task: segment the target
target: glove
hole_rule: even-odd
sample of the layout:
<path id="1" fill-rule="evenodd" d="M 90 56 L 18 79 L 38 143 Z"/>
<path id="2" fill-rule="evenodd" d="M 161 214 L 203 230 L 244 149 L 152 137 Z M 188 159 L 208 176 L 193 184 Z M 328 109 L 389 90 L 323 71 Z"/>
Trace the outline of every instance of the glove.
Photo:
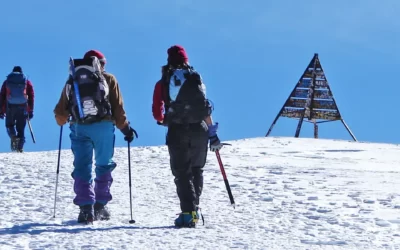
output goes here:
<path id="1" fill-rule="evenodd" d="M 5 114 L 4 113 L 0 113 L 0 119 L 4 119 L 5 118 Z"/>
<path id="2" fill-rule="evenodd" d="M 125 136 L 124 139 L 126 141 L 129 143 L 131 143 L 133 141 L 134 137 L 138 138 L 138 135 L 136 131 L 128 124 L 127 126 L 122 129 L 121 130 L 121 131 L 124 135 Z"/>
<path id="3" fill-rule="evenodd" d="M 33 117 L 33 111 L 29 111 L 28 113 L 28 111 L 24 111 L 24 113 L 25 119 L 29 119 L 27 118 L 32 119 Z"/>
<path id="4" fill-rule="evenodd" d="M 167 127 L 168 125 L 166 123 L 157 121 L 157 123 L 158 125 Z"/>
<path id="5" fill-rule="evenodd" d="M 223 146 L 223 145 L 220 141 L 217 135 L 218 123 L 214 124 L 216 125 L 209 125 L 208 128 L 209 139 L 210 147 L 210 151 L 214 152 L 221 149 Z"/>
<path id="6" fill-rule="evenodd" d="M 165 118 L 161 121 L 157 121 L 157 124 L 163 126 L 167 127 L 168 126 L 167 119 L 167 114 L 165 114 L 164 117 Z"/>

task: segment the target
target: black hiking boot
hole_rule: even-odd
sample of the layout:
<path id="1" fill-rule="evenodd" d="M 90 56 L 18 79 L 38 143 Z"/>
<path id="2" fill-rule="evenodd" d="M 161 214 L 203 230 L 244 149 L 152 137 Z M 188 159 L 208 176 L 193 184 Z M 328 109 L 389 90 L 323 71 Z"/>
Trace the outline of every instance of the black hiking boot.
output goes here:
<path id="1" fill-rule="evenodd" d="M 80 206 L 80 212 L 78 218 L 78 223 L 93 224 L 94 217 L 94 213 L 93 206 L 91 205 L 83 205 L 85 206 Z"/>
<path id="2" fill-rule="evenodd" d="M 15 152 L 20 150 L 18 150 L 19 141 L 20 137 L 19 139 L 17 136 L 11 136 L 11 143 L 10 148 L 11 146 L 11 151 Z"/>
<path id="3" fill-rule="evenodd" d="M 95 219 L 93 220 L 109 220 L 111 215 L 109 210 L 108 210 L 107 206 L 104 205 L 100 203 L 95 203 L 94 207 L 94 211 Z"/>
<path id="4" fill-rule="evenodd" d="M 23 148 L 25 143 L 25 139 L 23 138 L 19 138 L 18 141 L 18 145 L 17 152 L 23 153 L 24 152 Z"/>

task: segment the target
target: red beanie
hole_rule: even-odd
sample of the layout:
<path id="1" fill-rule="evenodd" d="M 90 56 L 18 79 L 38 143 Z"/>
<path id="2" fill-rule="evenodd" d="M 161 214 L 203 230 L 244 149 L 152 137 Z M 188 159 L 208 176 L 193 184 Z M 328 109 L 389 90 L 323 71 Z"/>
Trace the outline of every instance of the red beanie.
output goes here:
<path id="1" fill-rule="evenodd" d="M 188 57 L 185 50 L 182 46 L 178 45 L 174 45 L 167 50 L 168 58 L 167 60 L 169 65 L 174 65 L 186 63 L 188 62 Z"/>
<path id="2" fill-rule="evenodd" d="M 96 50 L 90 50 L 86 52 L 84 56 L 85 59 L 88 59 L 94 56 L 95 57 L 97 57 L 102 64 L 106 64 L 106 59 L 104 55 L 100 51 Z"/>

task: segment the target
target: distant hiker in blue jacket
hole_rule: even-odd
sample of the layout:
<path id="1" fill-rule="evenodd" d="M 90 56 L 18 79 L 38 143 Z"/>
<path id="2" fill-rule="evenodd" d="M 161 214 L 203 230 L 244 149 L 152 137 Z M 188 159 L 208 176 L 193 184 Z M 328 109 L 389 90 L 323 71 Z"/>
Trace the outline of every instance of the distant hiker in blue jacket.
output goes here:
<path id="1" fill-rule="evenodd" d="M 33 119 L 34 97 L 34 89 L 31 82 L 23 72 L 21 66 L 15 66 L 10 74 L 8 75 L 1 88 L 0 97 L 0 119 L 5 119 L 5 123 L 8 134 L 11 140 L 11 151 L 22 152 L 25 142 L 25 130 L 27 119 Z"/>
<path id="2" fill-rule="evenodd" d="M 122 96 L 115 76 L 104 71 L 106 59 L 102 53 L 91 49 L 85 54 L 83 59 L 74 59 L 75 72 L 74 79 L 70 76 L 63 89 L 59 101 L 54 110 L 56 120 L 58 125 L 63 126 L 71 116 L 70 127 L 71 148 L 74 156 L 72 176 L 74 180 L 74 191 L 76 195 L 73 202 L 80 207 L 78 222 L 90 223 L 94 220 L 106 220 L 110 218 L 110 213 L 106 205 L 112 198 L 110 190 L 113 180 L 111 173 L 117 165 L 113 160 L 115 136 L 115 125 L 125 136 L 125 140 L 131 143 L 137 133 L 130 126 L 125 113 Z M 93 151 L 94 151 L 96 175 L 93 186 L 92 166 Z M 81 102 L 77 101 L 77 92 L 74 85 L 74 80 L 78 85 L 79 95 Z M 80 117 L 81 112 L 84 118 Z"/>

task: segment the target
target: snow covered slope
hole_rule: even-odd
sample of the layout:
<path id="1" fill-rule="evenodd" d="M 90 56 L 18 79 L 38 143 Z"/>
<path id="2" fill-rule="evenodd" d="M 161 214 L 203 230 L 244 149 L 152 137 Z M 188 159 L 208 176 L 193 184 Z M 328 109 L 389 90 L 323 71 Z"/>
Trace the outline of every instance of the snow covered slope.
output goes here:
<path id="1" fill-rule="evenodd" d="M 113 199 L 109 205 L 113 218 L 106 222 L 97 222 L 92 226 L 75 224 L 79 209 L 72 203 L 73 196 L 71 172 L 72 156 L 70 150 L 62 151 L 57 200 L 56 219 L 52 218 L 53 212 L 57 157 L 57 151 L 18 154 L 14 153 L 0 153 L 0 249 L 232 249 L 400 249 L 400 145 L 359 143 L 342 141 L 269 137 L 232 141 L 233 145 L 222 150 L 221 155 L 236 203 L 236 210 L 231 206 L 215 155 L 210 152 L 205 172 L 205 185 L 201 203 L 206 225 L 201 224 L 195 229 L 176 229 L 171 226 L 179 207 L 169 163 L 166 147 L 131 147 L 132 160 L 133 212 L 136 224 L 129 224 L 130 215 L 127 148 L 115 149 L 115 159 L 118 165 L 114 173 L 114 182 L 112 188 Z"/>

